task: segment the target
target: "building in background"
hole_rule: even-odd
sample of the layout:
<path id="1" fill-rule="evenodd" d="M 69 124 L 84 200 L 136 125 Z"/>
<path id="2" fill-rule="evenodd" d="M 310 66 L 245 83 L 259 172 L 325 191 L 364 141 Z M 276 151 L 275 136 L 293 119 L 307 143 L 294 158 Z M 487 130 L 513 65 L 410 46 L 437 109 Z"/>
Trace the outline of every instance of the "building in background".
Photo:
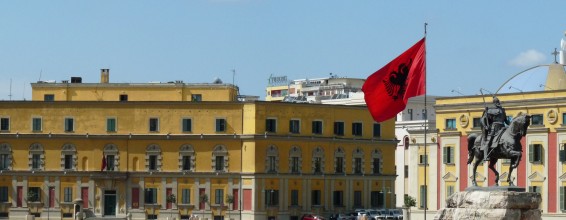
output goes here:
<path id="1" fill-rule="evenodd" d="M 325 100 L 340 99 L 345 99 L 349 98 L 349 95 L 355 93 L 360 94 L 362 86 L 366 79 L 339 77 L 330 73 L 331 77 L 307 79 L 300 79 L 288 81 L 286 76 L 278 77 L 270 77 L 268 85 L 266 89 L 266 101 L 278 101 L 304 103 L 320 103 Z"/>
<path id="2" fill-rule="evenodd" d="M 297 103 L 239 102 L 235 85 L 217 83 L 203 84 L 189 84 L 178 81 L 163 83 L 109 83 L 109 71 L 105 69 L 101 72 L 101 83 L 84 83 L 77 77 L 68 82 L 40 82 L 32 84 L 33 101 L 3 101 L 0 105 L 0 202 L 0 215 L 12 219 L 24 219 L 26 215 L 35 215 L 43 218 L 72 219 L 76 205 L 82 206 L 88 216 L 115 218 L 149 219 L 174 217 L 186 219 L 191 214 L 211 219 L 298 219 L 305 213 L 327 214 L 348 211 L 357 208 L 390 208 L 395 206 L 395 179 L 394 154 L 396 143 L 393 119 L 380 124 L 374 123 L 366 107 Z"/>

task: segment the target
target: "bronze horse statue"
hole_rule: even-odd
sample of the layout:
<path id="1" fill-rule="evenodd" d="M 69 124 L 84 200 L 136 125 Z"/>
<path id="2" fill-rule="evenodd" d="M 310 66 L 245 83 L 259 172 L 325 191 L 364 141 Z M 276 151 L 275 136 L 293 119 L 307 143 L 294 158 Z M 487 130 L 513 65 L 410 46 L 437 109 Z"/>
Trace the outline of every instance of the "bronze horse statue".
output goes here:
<path id="1" fill-rule="evenodd" d="M 495 148 L 491 149 L 490 157 L 488 166 L 495 174 L 495 185 L 499 187 L 499 174 L 495 168 L 496 163 L 498 159 L 511 159 L 507 181 L 510 186 L 514 186 L 511 176 L 513 169 L 517 169 L 522 156 L 522 151 L 521 138 L 526 135 L 528 126 L 530 125 L 531 115 L 521 114 L 512 119 L 510 126 L 501 134 L 501 137 L 496 137 L 493 144 Z M 473 176 L 472 185 L 477 187 L 476 176 L 476 171 L 478 166 L 484 159 L 485 155 L 482 149 L 488 146 L 482 146 L 482 144 L 486 145 L 483 140 L 484 136 L 482 134 L 479 139 L 477 134 L 469 134 L 468 141 L 468 154 L 469 156 L 467 164 L 471 164 L 475 156 L 476 159 L 473 165 Z M 483 126 L 482 128 L 482 133 L 485 133 Z"/>

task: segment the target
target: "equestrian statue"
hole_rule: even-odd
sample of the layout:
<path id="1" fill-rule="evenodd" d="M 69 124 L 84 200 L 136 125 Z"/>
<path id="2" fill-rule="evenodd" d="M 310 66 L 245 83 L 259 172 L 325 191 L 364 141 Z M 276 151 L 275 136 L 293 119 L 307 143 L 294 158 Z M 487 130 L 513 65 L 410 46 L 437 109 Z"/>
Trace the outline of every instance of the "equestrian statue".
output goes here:
<path id="1" fill-rule="evenodd" d="M 495 185 L 499 187 L 499 174 L 495 168 L 496 163 L 498 159 L 511 159 L 510 164 L 507 181 L 510 186 L 514 186 L 511 176 L 513 169 L 517 168 L 520 162 L 522 155 L 522 151 L 521 138 L 525 136 L 529 125 L 531 116 L 524 114 L 519 114 L 510 122 L 498 98 L 494 96 L 493 101 L 494 107 L 486 107 L 480 120 L 482 132 L 478 139 L 478 134 L 470 134 L 468 137 L 468 164 L 471 164 L 474 158 L 476 159 L 473 165 L 473 178 L 472 182 L 473 186 L 477 186 L 476 177 L 476 172 L 478 165 L 484 161 L 489 161 L 488 167 L 495 173 Z"/>

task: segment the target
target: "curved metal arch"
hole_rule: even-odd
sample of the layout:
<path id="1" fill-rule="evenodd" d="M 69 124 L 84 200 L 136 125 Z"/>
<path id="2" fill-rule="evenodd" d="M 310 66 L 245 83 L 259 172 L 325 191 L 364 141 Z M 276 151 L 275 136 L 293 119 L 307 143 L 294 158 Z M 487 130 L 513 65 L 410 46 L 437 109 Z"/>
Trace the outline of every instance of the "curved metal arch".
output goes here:
<path id="1" fill-rule="evenodd" d="M 548 64 L 540 64 L 542 65 L 537 65 L 535 66 L 522 71 L 516 74 L 503 83 L 495 92 L 493 95 L 498 94 L 498 93 L 506 84 L 519 75 L 530 70 L 540 67 L 545 66 L 551 66 Z"/>

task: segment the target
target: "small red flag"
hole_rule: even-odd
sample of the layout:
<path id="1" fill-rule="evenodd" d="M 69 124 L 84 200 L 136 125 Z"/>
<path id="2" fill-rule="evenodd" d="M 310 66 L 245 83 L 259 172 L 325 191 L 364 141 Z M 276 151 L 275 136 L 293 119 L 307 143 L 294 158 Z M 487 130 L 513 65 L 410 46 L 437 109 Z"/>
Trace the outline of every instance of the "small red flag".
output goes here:
<path id="1" fill-rule="evenodd" d="M 102 162 L 101 171 L 104 171 L 106 169 L 107 163 L 106 158 L 103 154 Z"/>
<path id="2" fill-rule="evenodd" d="M 425 80 L 426 75 L 425 70 L 425 37 L 409 49 L 367 78 L 362 88 L 367 106 L 371 114 L 375 121 L 380 122 L 387 120 L 394 117 L 405 108 L 409 98 L 425 94 L 426 89 Z"/>

